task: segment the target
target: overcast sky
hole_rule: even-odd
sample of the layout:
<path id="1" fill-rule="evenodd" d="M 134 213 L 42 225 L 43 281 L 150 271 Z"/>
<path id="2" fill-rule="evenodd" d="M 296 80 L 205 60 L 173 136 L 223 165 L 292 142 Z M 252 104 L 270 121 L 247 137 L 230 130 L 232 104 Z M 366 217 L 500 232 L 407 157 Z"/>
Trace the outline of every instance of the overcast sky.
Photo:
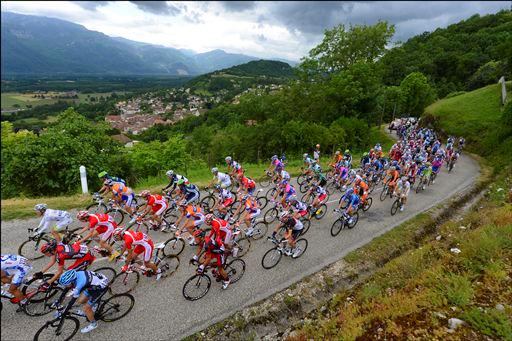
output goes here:
<path id="1" fill-rule="evenodd" d="M 380 20 L 386 20 L 396 25 L 396 31 L 393 41 L 404 41 L 415 35 L 454 23 L 478 13 L 482 15 L 497 12 L 501 9 L 511 7 L 511 1 L 417 2 L 382 2 L 360 1 L 318 2 L 293 2 L 223 1 L 201 2 L 147 1 L 26 1 L 2 1 L 0 10 L 58 18 L 80 24 L 91 30 L 99 31 L 110 36 L 117 36 L 137 41 L 204 52 L 214 49 L 222 49 L 228 52 L 245 54 L 263 58 L 278 57 L 297 61 L 322 40 L 324 30 L 339 24 L 373 24 Z"/>

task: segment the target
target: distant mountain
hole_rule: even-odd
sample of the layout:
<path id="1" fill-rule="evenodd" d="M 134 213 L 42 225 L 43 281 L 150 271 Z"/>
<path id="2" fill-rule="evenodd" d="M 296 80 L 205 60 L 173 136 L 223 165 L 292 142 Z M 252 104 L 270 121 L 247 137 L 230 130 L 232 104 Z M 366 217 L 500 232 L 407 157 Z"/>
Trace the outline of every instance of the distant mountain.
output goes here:
<path id="1" fill-rule="evenodd" d="M 120 75 L 197 75 L 258 59 L 259 58 L 244 55 L 227 53 L 221 49 L 203 53 L 196 53 L 192 50 L 172 48 L 133 41 L 119 37 L 111 37 L 99 32 L 88 30 L 84 26 L 58 19 L 1 12 L 1 74 L 53 75 L 60 74 L 72 75 L 95 74 Z"/>

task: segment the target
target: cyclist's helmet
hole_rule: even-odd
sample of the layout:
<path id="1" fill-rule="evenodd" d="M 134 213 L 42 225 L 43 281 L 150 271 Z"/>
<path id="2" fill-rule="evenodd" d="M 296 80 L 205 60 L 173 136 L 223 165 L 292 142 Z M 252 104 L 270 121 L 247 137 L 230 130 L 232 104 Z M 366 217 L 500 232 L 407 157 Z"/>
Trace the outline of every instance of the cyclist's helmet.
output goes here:
<path id="1" fill-rule="evenodd" d="M 356 175 L 355 183 L 356 185 L 358 184 L 362 181 L 362 177 L 360 175 Z"/>
<path id="2" fill-rule="evenodd" d="M 338 149 L 335 153 L 335 155 L 340 155 L 340 151 Z"/>
<path id="3" fill-rule="evenodd" d="M 365 157 L 369 155 L 369 154 L 370 153 L 366 152 L 364 153 L 363 154 L 364 158 Z"/>
<path id="4" fill-rule="evenodd" d="M 77 215 L 77 219 L 81 221 L 82 221 L 86 220 L 89 216 L 89 212 L 84 210 L 80 211 L 79 211 Z"/>
<path id="5" fill-rule="evenodd" d="M 217 167 L 213 167 L 211 170 L 212 173 L 214 174 L 218 173 L 218 168 Z"/>
<path id="6" fill-rule="evenodd" d="M 145 198 L 149 196 L 150 195 L 151 195 L 150 191 L 148 190 L 143 190 L 140 194 L 141 197 Z"/>
<path id="7" fill-rule="evenodd" d="M 114 183 L 115 182 L 111 179 L 106 179 L 104 182 L 104 184 L 108 186 L 112 186 Z"/>
<path id="8" fill-rule="evenodd" d="M 166 173 L 167 176 L 170 177 L 174 175 L 174 171 L 172 170 L 168 170 Z"/>
<path id="9" fill-rule="evenodd" d="M 398 164 L 398 161 L 396 160 L 395 159 L 392 163 L 392 164 L 395 168 Z"/>
<path id="10" fill-rule="evenodd" d="M 246 194 L 242 196 L 242 200 L 244 201 L 248 199 L 250 196 L 247 194 Z"/>
<path id="11" fill-rule="evenodd" d="M 53 239 L 43 245 L 42 245 L 40 249 L 41 253 L 48 253 L 46 252 L 53 253 L 55 250 L 57 245 L 56 240 Z"/>
<path id="12" fill-rule="evenodd" d="M 98 176 L 99 178 L 103 178 L 109 175 L 108 174 L 106 171 L 103 171 L 99 173 Z"/>
<path id="13" fill-rule="evenodd" d="M 225 159 L 226 162 L 231 162 L 232 160 L 233 159 L 229 156 L 228 155 Z"/>
<path id="14" fill-rule="evenodd" d="M 347 189 L 346 192 L 347 195 L 351 195 L 353 192 L 354 191 L 352 187 L 351 187 Z"/>
<path id="15" fill-rule="evenodd" d="M 303 153 L 303 157 L 305 160 L 308 156 L 308 155 L 306 152 L 304 155 Z"/>
<path id="16" fill-rule="evenodd" d="M 116 240 L 120 240 L 123 236 L 124 232 L 123 228 L 122 228 L 119 227 L 114 230 L 113 235 Z"/>
<path id="17" fill-rule="evenodd" d="M 277 155 L 273 155 L 271 158 L 271 161 L 274 161 L 278 159 L 278 156 Z"/>
<path id="18" fill-rule="evenodd" d="M 65 286 L 66 286 L 72 283 L 77 277 L 76 271 L 74 270 L 69 270 L 65 272 L 64 272 L 59 279 L 59 284 Z"/>
<path id="19" fill-rule="evenodd" d="M 217 184 L 215 186 L 214 184 L 214 189 L 220 191 L 221 190 L 221 186 Z"/>
<path id="20" fill-rule="evenodd" d="M 377 142 L 376 147 L 380 147 L 380 143 L 378 143 Z"/>
<path id="21" fill-rule="evenodd" d="M 284 213 L 283 211 L 280 215 L 279 220 L 282 222 L 286 222 L 288 218 L 289 214 L 289 213 L 285 211 Z"/>
<path id="22" fill-rule="evenodd" d="M 42 203 L 38 204 L 36 204 L 34 208 L 34 210 L 39 211 L 44 211 L 49 207 L 46 204 Z"/>
<path id="23" fill-rule="evenodd" d="M 349 148 L 348 150 L 347 148 L 344 153 L 347 154 L 351 153 L 350 152 Z"/>
<path id="24" fill-rule="evenodd" d="M 213 218 L 213 214 L 207 214 L 205 217 L 205 221 L 206 223 L 210 223 L 211 222 Z"/>
<path id="25" fill-rule="evenodd" d="M 177 185 L 181 185 L 185 183 L 185 180 L 183 179 L 179 179 L 176 183 Z"/>

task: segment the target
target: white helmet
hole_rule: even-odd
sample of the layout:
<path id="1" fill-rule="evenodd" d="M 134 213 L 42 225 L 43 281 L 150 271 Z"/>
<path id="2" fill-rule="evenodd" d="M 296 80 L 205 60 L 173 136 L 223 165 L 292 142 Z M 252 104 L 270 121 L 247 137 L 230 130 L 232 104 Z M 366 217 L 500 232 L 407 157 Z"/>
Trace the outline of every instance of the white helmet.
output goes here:
<path id="1" fill-rule="evenodd" d="M 307 158 L 308 156 L 307 152 L 306 154 L 305 152 L 303 155 L 303 158 Z"/>
<path id="2" fill-rule="evenodd" d="M 168 170 L 166 173 L 167 176 L 170 177 L 173 175 L 174 175 L 174 171 L 172 170 Z"/>
<path id="3" fill-rule="evenodd" d="M 211 170 L 212 173 L 214 174 L 218 172 L 218 168 L 217 167 L 213 167 Z"/>
<path id="4" fill-rule="evenodd" d="M 38 204 L 36 204 L 34 208 L 34 210 L 38 211 L 42 211 L 47 209 L 49 207 L 46 204 L 42 203 Z"/>
<path id="5" fill-rule="evenodd" d="M 230 162 L 232 161 L 232 158 L 229 156 L 228 155 L 225 159 L 225 161 Z"/>

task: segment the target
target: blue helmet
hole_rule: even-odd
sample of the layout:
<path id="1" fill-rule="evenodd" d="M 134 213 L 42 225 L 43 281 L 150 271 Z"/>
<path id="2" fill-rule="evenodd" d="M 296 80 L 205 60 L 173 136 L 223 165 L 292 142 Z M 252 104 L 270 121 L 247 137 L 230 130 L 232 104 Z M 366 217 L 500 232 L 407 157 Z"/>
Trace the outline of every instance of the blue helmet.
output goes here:
<path id="1" fill-rule="evenodd" d="M 75 270 L 69 270 L 65 272 L 64 272 L 59 279 L 59 284 L 66 286 L 70 284 L 76 279 L 77 275 Z"/>

